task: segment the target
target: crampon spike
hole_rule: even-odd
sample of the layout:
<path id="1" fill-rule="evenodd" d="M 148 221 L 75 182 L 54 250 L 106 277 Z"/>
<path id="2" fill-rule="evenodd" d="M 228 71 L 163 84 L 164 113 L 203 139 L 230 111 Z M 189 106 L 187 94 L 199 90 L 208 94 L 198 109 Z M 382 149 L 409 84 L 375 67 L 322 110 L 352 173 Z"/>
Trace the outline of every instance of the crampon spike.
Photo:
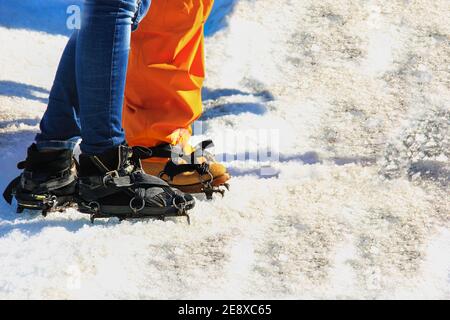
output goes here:
<path id="1" fill-rule="evenodd" d="M 225 190 L 220 188 L 220 186 L 210 187 L 207 186 L 202 189 L 203 193 L 205 193 L 207 200 L 212 200 L 213 198 L 214 193 L 219 193 L 223 198 L 225 195 L 226 190 L 229 190 L 229 185 L 227 184 L 222 185 L 227 189 Z"/>
<path id="2" fill-rule="evenodd" d="M 211 189 L 207 189 L 205 190 L 204 191 L 204 192 L 206 196 L 207 200 L 212 200 L 213 198 L 214 191 Z"/>

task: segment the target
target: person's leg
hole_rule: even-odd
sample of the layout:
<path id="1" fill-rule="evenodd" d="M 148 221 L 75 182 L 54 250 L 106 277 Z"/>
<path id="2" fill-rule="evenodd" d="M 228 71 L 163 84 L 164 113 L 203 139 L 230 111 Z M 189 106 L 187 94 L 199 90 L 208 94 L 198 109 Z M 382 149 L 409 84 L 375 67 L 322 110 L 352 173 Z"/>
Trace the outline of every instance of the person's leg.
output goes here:
<path id="1" fill-rule="evenodd" d="M 41 121 L 40 126 L 41 131 L 36 137 L 37 150 L 52 150 L 73 149 L 81 135 L 78 114 L 79 116 L 79 108 L 75 74 L 75 51 L 78 32 L 75 31 L 68 42 L 61 58 L 52 88 L 50 93 L 48 106 Z"/>
<path id="2" fill-rule="evenodd" d="M 140 159 L 133 148 L 123 145 L 125 139 L 122 127 L 122 111 L 131 32 L 134 18 L 139 15 L 140 10 L 136 5 L 136 0 L 85 0 L 85 13 L 77 43 L 76 74 L 80 103 L 80 114 L 82 133 L 81 154 L 79 158 L 78 185 L 79 211 L 91 214 L 91 218 L 114 216 L 121 218 L 132 217 L 136 218 L 186 215 L 187 210 L 192 209 L 195 203 L 194 198 L 172 188 L 161 179 L 147 175 L 141 169 Z"/>
<path id="3" fill-rule="evenodd" d="M 50 93 L 48 107 L 41 121 L 40 126 L 41 132 L 36 135 L 36 141 L 37 149 L 41 151 L 73 149 L 81 137 L 81 132 L 79 114 L 79 106 L 76 75 L 76 51 L 78 35 L 78 31 L 75 31 L 68 42 L 61 58 L 53 85 Z M 138 6 L 135 11 L 132 23 L 133 29 L 137 28 L 139 23 L 147 12 L 150 5 L 151 0 L 138 0 Z M 84 57 L 90 53 L 80 55 Z M 80 93 L 84 95 L 82 89 Z M 85 69 L 89 69 L 88 65 Z M 133 0 L 130 3 L 136 2 Z"/>
<path id="4" fill-rule="evenodd" d="M 141 162 L 146 173 L 160 177 L 182 191 L 195 193 L 209 190 L 213 187 L 224 185 L 230 178 L 225 166 L 213 160 L 211 156 L 206 157 L 204 147 L 211 146 L 208 141 L 197 147 L 189 146 L 188 141 L 192 133 L 191 124 L 202 114 L 202 105 L 201 92 L 205 75 L 204 50 L 204 26 L 213 6 L 214 0 L 154 0 L 150 11 L 137 30 L 132 36 L 130 63 L 128 72 L 126 96 L 124 106 L 124 119 L 123 123 L 129 145 L 134 146 L 143 146 L 152 148 L 152 157 Z M 172 148 L 166 144 L 183 146 L 184 153 L 189 156 L 178 160 L 179 148 Z M 173 152 L 163 152 L 169 149 Z M 192 157 L 193 150 L 196 156 Z"/>
<path id="5" fill-rule="evenodd" d="M 80 108 L 81 132 L 82 137 L 81 148 L 82 152 L 90 155 L 99 154 L 124 143 L 125 139 L 122 127 L 122 112 L 132 24 L 137 12 L 137 0 L 85 0 L 81 29 L 79 31 L 76 47 L 76 78 Z"/>
<path id="6" fill-rule="evenodd" d="M 127 87 L 124 108 L 124 119 L 123 123 L 128 143 L 133 146 L 137 145 L 151 147 L 164 143 L 176 144 L 187 142 L 191 134 L 190 125 L 202 114 L 201 90 L 205 74 L 203 39 L 203 28 L 213 4 L 213 0 L 154 0 L 148 14 L 142 21 L 138 29 L 132 36 L 130 63 L 127 78 Z"/>

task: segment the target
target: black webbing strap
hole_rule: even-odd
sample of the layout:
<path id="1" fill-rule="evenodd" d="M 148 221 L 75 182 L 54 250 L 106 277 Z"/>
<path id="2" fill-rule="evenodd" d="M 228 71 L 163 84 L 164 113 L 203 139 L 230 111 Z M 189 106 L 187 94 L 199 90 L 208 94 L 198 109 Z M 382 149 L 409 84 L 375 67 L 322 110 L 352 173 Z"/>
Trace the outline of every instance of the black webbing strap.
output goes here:
<path id="1" fill-rule="evenodd" d="M 28 190 L 53 190 L 61 188 L 66 186 L 73 182 L 76 179 L 74 174 L 72 174 L 72 169 L 70 168 L 59 172 L 49 179 L 42 183 L 38 183 L 33 180 L 33 173 L 25 170 L 22 174 L 24 177 L 25 186 L 24 187 Z"/>
<path id="2" fill-rule="evenodd" d="M 214 144 L 212 140 L 205 140 L 198 144 L 194 147 L 194 152 L 190 153 L 192 154 L 183 155 L 181 158 L 188 162 L 190 164 L 196 164 L 197 162 L 197 158 L 204 156 L 205 151 L 206 149 L 214 147 Z"/>
<path id="3" fill-rule="evenodd" d="M 187 172 L 197 171 L 202 176 L 209 172 L 209 165 L 205 162 L 201 164 L 197 163 L 197 158 L 202 157 L 204 154 L 205 150 L 214 146 L 213 140 L 205 140 L 195 146 L 193 152 L 189 154 L 184 154 L 179 146 L 175 146 L 168 144 L 164 144 L 151 148 L 139 146 L 133 147 L 133 156 L 139 159 L 158 158 L 170 158 L 161 174 L 167 174 L 171 180 L 178 175 Z M 188 164 L 178 164 L 173 161 L 177 159 L 176 158 L 185 160 Z"/>
<path id="4" fill-rule="evenodd" d="M 214 146 L 213 140 L 205 140 L 200 143 L 194 147 L 194 151 L 190 154 L 185 155 L 182 150 L 179 146 L 174 146 L 170 144 L 164 144 L 154 147 L 149 147 L 137 146 L 133 147 L 133 156 L 134 156 L 140 159 L 157 158 L 174 158 L 174 156 L 181 158 L 192 164 L 196 163 L 195 158 L 202 156 L 204 151 L 205 150 Z"/>
<path id="5" fill-rule="evenodd" d="M 175 164 L 171 159 L 166 165 L 162 173 L 168 175 L 171 180 L 176 176 L 183 173 L 188 172 L 196 171 L 202 176 L 208 173 L 209 169 L 209 165 L 207 163 L 197 164 L 178 164 L 180 165 Z"/>
<path id="6" fill-rule="evenodd" d="M 160 179 L 156 177 L 145 175 L 140 172 L 135 172 L 130 175 L 120 176 L 112 176 L 108 174 L 104 176 L 98 176 L 82 177 L 79 181 L 81 195 L 90 199 L 100 199 L 107 196 L 112 195 L 125 190 L 136 190 L 140 188 L 146 189 L 149 188 L 158 187 L 164 189 L 168 189 L 169 185 Z"/>
<path id="7" fill-rule="evenodd" d="M 169 144 L 165 144 L 150 148 L 146 147 L 138 146 L 133 147 L 133 156 L 139 159 L 146 159 L 155 157 L 160 158 L 171 158 L 174 151 L 173 146 Z"/>

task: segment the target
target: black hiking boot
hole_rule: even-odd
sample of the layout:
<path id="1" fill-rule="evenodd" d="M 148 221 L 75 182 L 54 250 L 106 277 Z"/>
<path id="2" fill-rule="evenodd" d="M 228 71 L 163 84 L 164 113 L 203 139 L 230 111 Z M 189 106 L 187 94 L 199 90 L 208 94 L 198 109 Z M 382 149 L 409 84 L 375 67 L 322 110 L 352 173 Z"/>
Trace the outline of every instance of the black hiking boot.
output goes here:
<path id="1" fill-rule="evenodd" d="M 195 202 L 193 197 L 170 187 L 167 183 L 159 178 L 145 174 L 142 170 L 139 158 L 133 155 L 133 149 L 123 145 L 96 156 L 80 155 L 78 206 L 81 212 L 90 214 L 92 223 L 97 218 L 105 218 L 116 217 L 120 220 L 150 218 L 164 220 L 168 217 L 174 217 L 185 216 L 189 219 L 187 212 L 194 207 Z"/>
<path id="2" fill-rule="evenodd" d="M 76 193 L 76 167 L 72 150 L 64 150 L 40 152 L 37 148 L 35 143 L 28 148 L 26 160 L 19 163 L 17 167 L 23 170 L 22 174 L 11 182 L 4 192 L 4 198 L 10 205 L 14 197 L 18 203 L 17 212 L 22 213 L 25 209 L 41 211 L 44 216 L 50 211 L 59 210 L 72 203 L 73 197 Z"/>

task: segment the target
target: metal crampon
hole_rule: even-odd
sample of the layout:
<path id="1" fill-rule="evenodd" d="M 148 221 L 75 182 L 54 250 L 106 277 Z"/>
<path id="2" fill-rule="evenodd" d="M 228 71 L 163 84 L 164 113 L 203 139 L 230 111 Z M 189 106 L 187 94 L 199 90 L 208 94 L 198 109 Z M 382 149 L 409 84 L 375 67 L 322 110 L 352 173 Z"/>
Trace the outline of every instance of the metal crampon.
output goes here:
<path id="1" fill-rule="evenodd" d="M 132 215 L 134 214 L 126 215 L 113 215 L 98 213 L 91 213 L 90 216 L 90 221 L 93 225 L 94 224 L 96 219 L 105 219 L 114 217 L 119 219 L 119 221 L 130 220 L 146 219 L 150 219 L 162 221 L 166 221 L 167 218 L 172 217 L 186 217 L 187 221 L 187 222 L 190 226 L 191 223 L 190 216 L 185 212 L 179 214 L 171 216 L 163 215 L 157 216 L 153 215 L 149 216 L 141 215 Z"/>
<path id="2" fill-rule="evenodd" d="M 144 207 L 136 208 L 132 206 L 132 201 L 130 201 L 130 209 L 128 212 L 120 213 L 104 213 L 110 211 L 108 208 L 102 209 L 101 205 L 97 202 L 83 203 L 82 201 L 79 205 L 79 211 L 90 215 L 90 220 L 93 225 L 96 219 L 100 219 L 117 218 L 121 221 L 127 220 L 150 219 L 155 220 L 166 221 L 167 218 L 172 217 L 186 217 L 187 221 L 190 226 L 191 222 L 189 214 L 188 216 L 187 210 L 184 206 L 180 206 L 170 212 L 165 212 L 160 214 L 154 213 L 145 212 L 149 207 Z"/>
<path id="3" fill-rule="evenodd" d="M 15 195 L 18 203 L 16 213 L 20 214 L 24 212 L 24 210 L 40 211 L 45 218 L 50 212 L 61 212 L 71 205 L 71 200 L 67 197 L 58 197 L 54 195 L 45 195 L 23 194 Z"/>

